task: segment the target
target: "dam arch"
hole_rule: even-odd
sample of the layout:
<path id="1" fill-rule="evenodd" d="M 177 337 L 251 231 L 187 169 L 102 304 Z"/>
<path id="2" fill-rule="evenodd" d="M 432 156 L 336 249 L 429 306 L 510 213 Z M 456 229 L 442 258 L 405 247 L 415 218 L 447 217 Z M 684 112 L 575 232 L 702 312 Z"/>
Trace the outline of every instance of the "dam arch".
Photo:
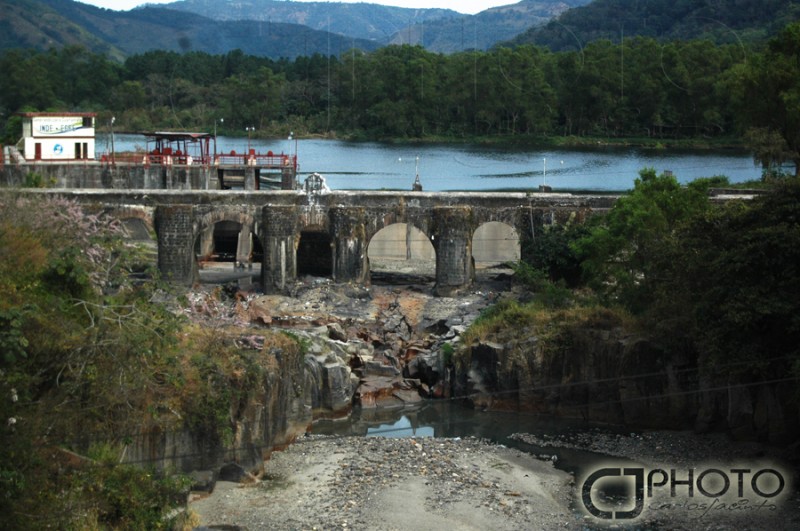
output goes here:
<path id="1" fill-rule="evenodd" d="M 396 222 L 384 226 L 374 234 L 368 243 L 367 252 L 371 278 L 380 278 L 385 275 L 402 276 L 406 275 L 425 276 L 435 276 L 436 262 L 436 251 L 428 235 L 411 223 Z"/>
<path id="2" fill-rule="evenodd" d="M 473 234 L 472 241 L 472 256 L 476 268 L 486 267 L 511 262 L 519 262 L 521 255 L 521 239 L 515 227 L 501 221 L 490 221 L 480 225 Z"/>

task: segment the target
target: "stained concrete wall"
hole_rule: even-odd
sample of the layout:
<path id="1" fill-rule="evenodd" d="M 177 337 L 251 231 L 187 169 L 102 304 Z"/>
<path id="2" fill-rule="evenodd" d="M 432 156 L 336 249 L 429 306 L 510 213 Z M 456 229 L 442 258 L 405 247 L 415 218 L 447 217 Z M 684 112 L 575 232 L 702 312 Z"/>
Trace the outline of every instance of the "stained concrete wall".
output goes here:
<path id="1" fill-rule="evenodd" d="M 197 280 L 198 276 L 193 247 L 194 239 L 192 205 L 157 206 L 155 213 L 155 225 L 158 238 L 158 267 L 164 278 L 179 284 L 192 284 Z"/>
<path id="2" fill-rule="evenodd" d="M 471 209 L 467 206 L 453 207 L 436 207 L 432 212 L 433 242 L 436 253 L 436 282 L 433 293 L 440 296 L 451 296 L 470 285 L 474 279 L 474 264 L 472 260 L 471 242 L 474 220 Z"/>
<path id="3" fill-rule="evenodd" d="M 164 190 L 196 190 L 217 189 L 219 184 L 216 174 L 216 166 L 183 166 L 139 165 L 120 163 L 114 164 L 86 161 L 72 163 L 61 163 L 55 164 L 46 162 L 5 165 L 0 165 L 0 185 L 12 187 L 24 185 L 26 178 L 29 174 L 38 174 L 47 187 L 67 189 L 111 189 L 120 190 L 141 189 Z"/>

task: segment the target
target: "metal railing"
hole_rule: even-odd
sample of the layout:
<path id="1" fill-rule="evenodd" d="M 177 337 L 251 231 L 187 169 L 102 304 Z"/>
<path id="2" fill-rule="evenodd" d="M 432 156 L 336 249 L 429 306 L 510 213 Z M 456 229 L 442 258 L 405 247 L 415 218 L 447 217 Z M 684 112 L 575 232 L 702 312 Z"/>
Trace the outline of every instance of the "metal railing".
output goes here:
<path id="1" fill-rule="evenodd" d="M 274 154 L 270 152 L 266 154 L 252 152 L 249 154 L 232 152 L 228 154 L 217 154 L 215 158 L 215 164 L 219 165 L 252 166 L 275 168 L 290 167 L 297 168 L 297 157 L 284 154 Z"/>
<path id="2" fill-rule="evenodd" d="M 284 154 L 239 153 L 233 152 L 226 154 L 221 154 L 205 157 L 196 157 L 188 155 L 142 153 L 126 153 L 114 154 L 104 153 L 98 160 L 103 163 L 114 164 L 141 165 L 145 166 L 156 165 L 175 165 L 206 166 L 210 165 L 223 166 L 251 166 L 271 168 L 278 168 L 291 167 L 297 170 L 297 157 Z"/>

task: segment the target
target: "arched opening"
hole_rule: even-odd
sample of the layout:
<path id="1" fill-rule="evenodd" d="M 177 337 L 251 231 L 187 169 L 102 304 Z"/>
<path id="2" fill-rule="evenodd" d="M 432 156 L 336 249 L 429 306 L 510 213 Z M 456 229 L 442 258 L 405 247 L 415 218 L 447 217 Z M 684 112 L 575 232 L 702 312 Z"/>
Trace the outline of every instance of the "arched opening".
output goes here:
<path id="1" fill-rule="evenodd" d="M 234 262 L 237 257 L 238 246 L 242 225 L 239 223 L 231 221 L 221 221 L 214 224 L 211 242 L 212 246 L 211 261 L 220 262 Z"/>
<path id="2" fill-rule="evenodd" d="M 328 232 L 308 230 L 301 232 L 296 256 L 297 270 L 298 275 L 306 275 L 322 277 L 332 277 L 333 273 L 333 265 L 332 240 Z"/>
<path id="3" fill-rule="evenodd" d="M 514 228 L 504 223 L 498 222 L 487 222 L 479 227 L 473 235 L 472 246 L 472 254 L 476 269 L 486 269 L 502 265 L 511 262 L 516 262 L 520 260 L 521 253 L 519 236 Z"/>
<path id="4" fill-rule="evenodd" d="M 263 247 L 258 237 L 246 226 L 239 222 L 228 220 L 221 220 L 201 231 L 195 241 L 194 250 L 199 272 L 200 282 L 214 284 L 226 283 L 236 281 L 241 289 L 250 289 L 259 280 L 263 255 Z"/>
<path id="5" fill-rule="evenodd" d="M 435 280 L 436 264 L 436 255 L 434 247 L 426 235 L 420 230 L 412 225 L 404 223 L 396 223 L 383 228 L 375 234 L 369 243 L 368 254 L 370 265 L 370 275 L 373 283 L 410 283 L 431 282 Z"/>

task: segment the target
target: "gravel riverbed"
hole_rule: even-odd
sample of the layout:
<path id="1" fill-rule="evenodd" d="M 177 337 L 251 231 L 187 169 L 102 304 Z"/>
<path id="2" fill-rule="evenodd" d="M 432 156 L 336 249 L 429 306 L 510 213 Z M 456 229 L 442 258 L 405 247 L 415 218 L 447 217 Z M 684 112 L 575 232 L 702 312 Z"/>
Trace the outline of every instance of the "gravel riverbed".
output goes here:
<path id="1" fill-rule="evenodd" d="M 644 514 L 632 522 L 599 520 L 585 515 L 580 506 L 579 488 L 582 478 L 555 468 L 550 460 L 540 460 L 524 452 L 475 438 L 399 438 L 307 436 L 280 452 L 274 452 L 266 464 L 264 478 L 249 484 L 218 482 L 213 494 L 194 499 L 189 507 L 199 518 L 202 529 L 253 530 L 434 530 L 611 529 L 739 531 L 769 529 L 775 531 L 800 529 L 800 502 L 791 466 L 782 468 L 787 476 L 787 494 L 761 508 L 733 505 L 729 500 L 691 499 L 646 500 Z M 651 468 L 675 469 L 685 476 L 688 469 L 702 470 L 701 463 L 714 463 L 726 470 L 725 463 L 783 462 L 755 443 L 732 443 L 720 434 L 701 436 L 688 432 L 665 431 L 626 435 L 588 431 L 568 438 L 517 434 L 512 438 L 550 448 L 555 456 L 563 448 L 602 451 L 608 458 L 598 455 L 598 468 L 616 455 Z M 692 503 L 706 503 L 712 510 L 703 511 Z"/>
<path id="2" fill-rule="evenodd" d="M 519 451 L 492 444 L 478 439 L 323 437 L 312 436 L 301 440 L 280 452 L 275 452 L 267 462 L 263 480 L 247 485 L 220 482 L 211 496 L 194 500 L 189 506 L 199 517 L 203 526 L 235 526 L 245 530 L 336 529 L 391 530 L 460 529 L 471 530 L 575 529 L 576 519 L 569 505 L 573 488 L 570 475 Z"/>
<path id="3" fill-rule="evenodd" d="M 628 529 L 664 529 L 684 531 L 705 530 L 800 530 L 800 497 L 798 493 L 796 448 L 767 446 L 753 441 L 735 441 L 723 433 L 696 433 L 689 431 L 658 430 L 632 433 L 614 433 L 599 428 L 573 433 L 545 435 L 519 433 L 511 435 L 512 439 L 542 448 L 556 456 L 564 449 L 597 453 L 594 471 L 603 467 L 642 467 L 647 474 L 654 470 L 652 496 L 645 490 L 643 513 L 632 524 L 616 523 L 617 527 Z M 786 482 L 781 494 L 773 498 L 758 497 L 751 489 L 751 479 L 762 469 L 777 470 Z M 709 496 L 701 492 L 722 493 L 725 485 L 718 480 L 724 475 L 731 482 L 726 493 Z M 576 506 L 582 484 L 585 474 L 576 477 Z M 672 483 L 658 470 L 677 478 L 674 497 L 671 493 Z M 583 528 L 588 529 L 609 527 L 598 525 L 597 520 L 588 520 L 591 524 Z M 630 508 L 630 496 L 622 496 L 625 509 Z M 740 486 L 738 470 L 746 470 Z M 693 485 L 691 493 L 686 482 L 691 476 Z M 773 492 L 765 484 L 761 484 L 764 492 Z M 661 488 L 656 485 L 663 479 L 667 480 Z M 738 496 L 737 489 L 742 489 L 743 496 Z M 700 479 L 705 472 L 708 479 Z"/>

